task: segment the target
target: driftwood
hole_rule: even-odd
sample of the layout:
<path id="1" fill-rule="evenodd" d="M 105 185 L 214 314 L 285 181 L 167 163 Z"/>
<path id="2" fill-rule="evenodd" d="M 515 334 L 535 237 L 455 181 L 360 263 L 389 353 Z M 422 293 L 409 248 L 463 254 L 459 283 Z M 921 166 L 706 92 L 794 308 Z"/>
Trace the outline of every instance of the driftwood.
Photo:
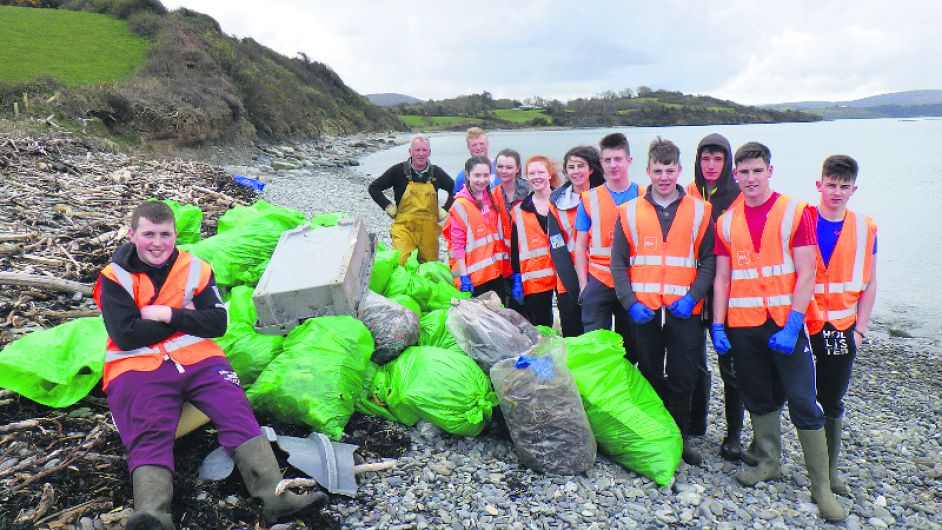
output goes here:
<path id="1" fill-rule="evenodd" d="M 57 291 L 79 292 L 85 295 L 91 295 L 93 286 L 73 281 L 42 276 L 11 272 L 0 272 L 0 284 L 5 285 L 15 285 L 33 287 Z"/>
<path id="2" fill-rule="evenodd" d="M 309 478 L 296 478 L 292 479 L 283 479 L 277 485 L 275 491 L 275 495 L 281 495 L 289 488 L 300 488 L 315 487 L 319 485 L 316 480 Z M 378 472 L 398 466 L 398 460 L 391 459 L 380 462 L 367 463 L 353 466 L 353 474 L 359 474 L 369 472 Z"/>

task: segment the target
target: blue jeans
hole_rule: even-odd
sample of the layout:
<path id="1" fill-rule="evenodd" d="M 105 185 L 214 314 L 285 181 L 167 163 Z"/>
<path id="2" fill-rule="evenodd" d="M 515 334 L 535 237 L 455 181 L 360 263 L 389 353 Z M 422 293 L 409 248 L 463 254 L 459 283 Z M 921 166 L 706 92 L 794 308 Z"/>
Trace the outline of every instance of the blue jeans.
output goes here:
<path id="1" fill-rule="evenodd" d="M 816 400 L 815 363 L 805 330 L 800 333 L 793 351 L 789 356 L 768 348 L 768 339 L 782 329 L 770 318 L 762 326 L 748 328 L 726 328 L 735 358 L 737 383 L 742 394 L 746 409 L 752 414 L 763 415 L 781 409 L 787 400 L 791 421 L 799 430 L 816 430 L 824 427 L 824 411 Z"/>

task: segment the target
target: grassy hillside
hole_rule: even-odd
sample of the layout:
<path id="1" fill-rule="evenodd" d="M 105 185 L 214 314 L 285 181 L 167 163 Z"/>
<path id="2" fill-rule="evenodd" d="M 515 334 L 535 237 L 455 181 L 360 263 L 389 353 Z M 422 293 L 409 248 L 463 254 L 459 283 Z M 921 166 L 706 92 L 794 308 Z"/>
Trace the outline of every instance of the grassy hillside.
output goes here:
<path id="1" fill-rule="evenodd" d="M 149 41 L 131 32 L 126 22 L 102 14 L 57 10 L 44 10 L 5 6 L 0 6 L 0 48 L 3 52 L 3 59 L 0 63 L 0 80 L 18 82 L 49 76 L 70 87 L 86 84 L 121 81 L 130 77 L 144 62 L 149 46 Z"/>
<path id="2" fill-rule="evenodd" d="M 259 137 L 275 139 L 403 128 L 402 123 L 390 112 L 375 106 L 351 89 L 329 67 L 302 54 L 293 58 L 283 56 L 249 38 L 239 39 L 227 36 L 213 18 L 184 8 L 169 12 L 156 0 L 31 0 L 47 8 L 5 7 L 3 14 L 15 13 L 36 28 L 45 28 L 65 19 L 60 33 L 11 32 L 0 37 L 19 50 L 30 50 L 40 42 L 49 47 L 45 54 L 55 56 L 73 45 L 71 34 L 87 30 L 77 21 L 108 19 L 114 27 L 135 33 L 134 42 L 145 44 L 144 61 L 113 78 L 69 76 L 47 64 L 8 80 L 0 75 L 0 117 L 12 117 L 12 104 L 26 92 L 31 96 L 30 114 L 41 119 L 53 113 L 56 122 L 79 132 L 104 133 L 131 143 L 161 141 L 190 146 L 232 141 L 243 142 Z M 97 52 L 101 56 L 123 56 L 130 53 L 122 43 L 101 39 L 107 50 Z M 86 71 L 100 59 L 80 56 L 64 62 Z"/>

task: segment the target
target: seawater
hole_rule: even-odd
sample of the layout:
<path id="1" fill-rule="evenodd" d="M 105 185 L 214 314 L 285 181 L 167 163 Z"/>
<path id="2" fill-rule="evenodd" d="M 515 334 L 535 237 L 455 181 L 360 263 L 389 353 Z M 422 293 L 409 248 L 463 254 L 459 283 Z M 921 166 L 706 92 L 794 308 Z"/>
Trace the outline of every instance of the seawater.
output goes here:
<path id="1" fill-rule="evenodd" d="M 859 162 L 858 190 L 849 203 L 851 209 L 871 216 L 878 224 L 878 294 L 873 320 L 887 328 L 901 329 L 915 336 L 937 338 L 942 336 L 942 200 L 942 119 L 844 120 L 808 123 L 592 129 L 496 131 L 489 133 L 491 157 L 504 147 L 516 148 L 524 159 L 530 155 L 543 154 L 559 161 L 569 148 L 580 144 L 594 145 L 607 133 L 619 130 L 628 137 L 634 160 L 629 173 L 634 182 L 649 183 L 645 170 L 648 144 L 658 135 L 680 146 L 683 171 L 680 181 L 685 184 L 693 179 L 694 156 L 699 139 L 715 131 L 729 138 L 733 150 L 749 140 L 760 141 L 771 148 L 773 170 L 772 185 L 775 190 L 817 204 L 819 197 L 815 185 L 823 159 L 832 154 L 848 154 Z M 432 161 L 454 176 L 468 156 L 463 132 L 431 135 Z M 377 176 L 392 164 L 406 160 L 406 145 L 371 154 L 362 160 L 359 170 L 368 176 Z"/>

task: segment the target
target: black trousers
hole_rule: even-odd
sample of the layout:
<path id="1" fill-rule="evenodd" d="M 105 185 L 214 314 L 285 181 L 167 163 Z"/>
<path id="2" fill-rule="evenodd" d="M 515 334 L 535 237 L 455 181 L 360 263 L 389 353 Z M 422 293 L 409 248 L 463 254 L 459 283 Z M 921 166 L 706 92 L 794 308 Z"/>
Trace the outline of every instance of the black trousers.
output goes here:
<path id="1" fill-rule="evenodd" d="M 562 333 L 563 337 L 570 337 L 582 335 L 584 331 L 581 312 L 581 307 L 576 301 L 574 296 L 569 293 L 557 293 L 557 308 L 559 312 Z"/>
<path id="2" fill-rule="evenodd" d="M 542 292 L 524 296 L 523 314 L 528 321 L 535 326 L 542 325 L 552 327 L 553 323 L 553 313 L 552 308 L 553 290 Z"/>
<path id="3" fill-rule="evenodd" d="M 662 307 L 651 321 L 640 325 L 632 322 L 631 343 L 638 360 L 638 368 L 666 403 L 668 395 L 684 395 L 688 404 L 700 374 L 707 367 L 704 351 L 705 336 L 698 316 L 682 319 L 676 317 Z"/>
<path id="4" fill-rule="evenodd" d="M 626 349 L 626 357 L 633 364 L 637 364 L 637 358 L 634 351 L 630 344 L 631 320 L 626 309 L 620 303 L 613 287 L 609 287 L 589 274 L 587 285 L 580 295 L 582 321 L 585 332 L 594 331 L 600 329 L 612 329 L 612 323 L 614 318 L 614 331 L 622 336 Z"/>
<path id="5" fill-rule="evenodd" d="M 853 365 L 857 350 L 853 335 L 853 325 L 845 330 L 837 330 L 831 323 L 826 323 L 822 331 L 811 336 L 809 340 L 815 359 L 815 368 L 817 399 L 824 410 L 825 416 L 832 418 L 841 417 L 844 411 L 843 399 L 847 392 L 852 374 Z"/>
<path id="6" fill-rule="evenodd" d="M 489 291 L 494 291 L 501 301 L 503 301 L 505 296 L 505 283 L 503 277 L 499 277 L 486 282 L 480 285 L 476 285 L 472 293 L 475 298 Z"/>

